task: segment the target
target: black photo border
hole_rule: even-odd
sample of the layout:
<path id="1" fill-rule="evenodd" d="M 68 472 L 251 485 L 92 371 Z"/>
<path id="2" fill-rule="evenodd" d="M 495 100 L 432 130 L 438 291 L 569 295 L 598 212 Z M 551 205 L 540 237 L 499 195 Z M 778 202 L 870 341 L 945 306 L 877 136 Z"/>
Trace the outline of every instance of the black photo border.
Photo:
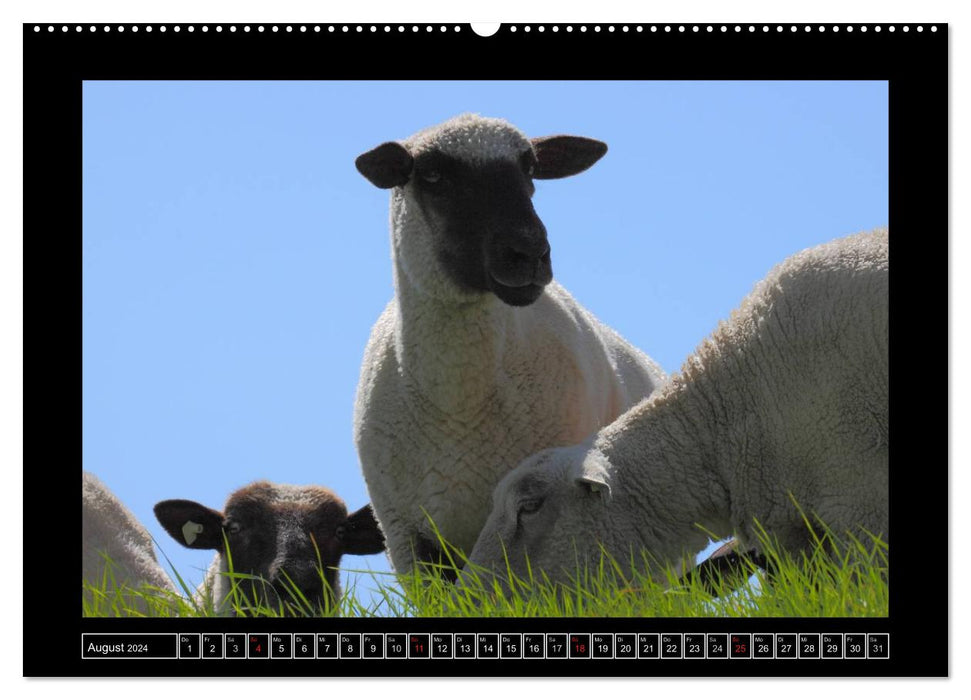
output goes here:
<path id="1" fill-rule="evenodd" d="M 832 676 L 942 676 L 948 674 L 948 596 L 946 574 L 948 531 L 946 382 L 936 375 L 946 353 L 929 353 L 929 333 L 945 314 L 928 314 L 929 302 L 946 298 L 948 247 L 948 25 L 665 24 L 503 25 L 494 37 L 478 37 L 468 25 L 347 24 L 24 25 L 24 236 L 31 267 L 39 268 L 26 287 L 27 307 L 42 307 L 29 317 L 31 346 L 45 335 L 43 392 L 29 392 L 25 408 L 33 427 L 45 426 L 25 460 L 24 667 L 26 676 Z M 78 538 L 81 443 L 81 162 L 81 99 L 84 80 L 462 79 L 463 80 L 889 80 L 891 287 L 891 602 L 889 618 L 775 619 L 481 619 L 151 620 L 81 619 L 77 586 L 64 584 L 64 571 L 80 570 Z M 260 660 L 238 661 L 81 659 L 81 633 L 302 632 L 360 633 L 697 632 L 861 632 L 890 634 L 890 660 L 448 660 Z M 928 450 L 930 434 L 939 434 L 939 450 Z M 939 433 L 925 427 L 938 414 Z"/>

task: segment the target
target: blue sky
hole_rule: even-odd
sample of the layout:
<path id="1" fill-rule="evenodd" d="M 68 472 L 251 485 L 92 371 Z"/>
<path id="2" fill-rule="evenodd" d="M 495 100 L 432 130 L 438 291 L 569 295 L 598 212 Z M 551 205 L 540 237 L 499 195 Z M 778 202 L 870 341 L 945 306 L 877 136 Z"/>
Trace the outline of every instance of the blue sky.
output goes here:
<path id="1" fill-rule="evenodd" d="M 150 511 L 158 500 L 187 497 L 220 508 L 231 491 L 255 479 L 327 485 L 356 508 L 368 501 L 352 439 L 352 410 L 360 362 L 372 324 L 393 294 L 388 235 L 388 195 L 357 174 L 352 161 L 363 151 L 465 111 L 506 118 L 532 136 L 566 132 L 602 139 L 611 150 L 593 169 L 571 179 L 538 182 L 534 203 L 549 232 L 554 273 L 579 301 L 672 372 L 774 264 L 801 248 L 888 223 L 887 84 L 882 82 L 85 82 L 83 92 L 83 467 L 97 474 L 147 526 L 184 578 L 198 581 L 212 554 L 185 549 L 169 538 Z M 344 558 L 345 567 L 389 571 L 385 555 Z"/>

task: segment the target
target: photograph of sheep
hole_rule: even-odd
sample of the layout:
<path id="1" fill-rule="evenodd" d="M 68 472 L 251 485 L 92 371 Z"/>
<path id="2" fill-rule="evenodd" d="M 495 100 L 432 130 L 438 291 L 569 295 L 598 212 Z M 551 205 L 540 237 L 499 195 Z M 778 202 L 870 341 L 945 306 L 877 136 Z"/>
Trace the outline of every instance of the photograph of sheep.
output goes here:
<path id="1" fill-rule="evenodd" d="M 83 615 L 88 616 L 726 616 L 848 617 L 888 615 L 888 83 L 883 81 L 86 81 L 83 86 Z"/>

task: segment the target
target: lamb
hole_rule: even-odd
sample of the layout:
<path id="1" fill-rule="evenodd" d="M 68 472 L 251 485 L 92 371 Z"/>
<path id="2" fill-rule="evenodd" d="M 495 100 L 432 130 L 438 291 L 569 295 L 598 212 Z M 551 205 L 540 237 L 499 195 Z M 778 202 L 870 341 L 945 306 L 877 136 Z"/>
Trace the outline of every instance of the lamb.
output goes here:
<path id="1" fill-rule="evenodd" d="M 222 513 L 190 500 L 164 500 L 155 505 L 154 512 L 162 526 L 179 543 L 189 548 L 215 550 L 216 554 L 196 597 L 201 602 L 210 601 L 219 614 L 232 614 L 231 592 L 235 581 L 229 575 L 231 558 L 233 572 L 258 577 L 258 581 L 242 581 L 239 588 L 248 603 L 254 605 L 262 603 L 291 612 L 293 603 L 301 603 L 300 594 L 316 611 L 332 609 L 341 596 L 337 569 L 343 554 L 374 554 L 384 550 L 384 541 L 369 504 L 349 515 L 345 503 L 331 491 L 319 486 L 297 486 L 258 481 L 233 492 Z"/>
<path id="2" fill-rule="evenodd" d="M 174 593 L 176 588 L 157 561 L 151 536 L 145 528 L 96 475 L 82 470 L 82 580 L 100 591 L 106 579 L 109 583 L 107 591 L 117 590 L 125 587 L 134 589 L 148 586 Z M 132 597 L 131 604 L 142 612 L 146 612 L 144 601 Z M 85 589 L 82 594 L 89 602 L 93 602 L 93 592 Z"/>
<path id="3" fill-rule="evenodd" d="M 705 529 L 718 535 L 737 533 L 740 546 L 758 551 L 756 520 L 784 550 L 796 553 L 811 546 L 811 536 L 799 510 L 828 526 L 837 538 L 850 533 L 888 536 L 888 232 L 878 230 L 844 238 L 797 253 L 775 268 L 696 351 L 666 387 L 581 444 L 545 450 L 525 460 L 495 489 L 493 510 L 469 558 L 468 571 L 506 572 L 505 555 L 514 574 L 524 575 L 526 554 L 533 571 L 543 570 L 553 580 L 563 581 L 600 558 L 600 546 L 630 572 L 632 554 L 639 564 L 643 550 L 676 569 L 707 543 Z"/>
<path id="4" fill-rule="evenodd" d="M 355 439 L 370 496 L 396 572 L 409 572 L 415 562 L 443 562 L 438 536 L 462 551 L 470 551 L 489 511 L 488 496 L 501 477 L 525 457 L 542 448 L 573 443 L 605 425 L 660 386 L 667 377 L 657 364 L 601 323 L 552 278 L 551 252 L 545 227 L 533 207 L 534 179 L 562 178 L 585 171 L 606 153 L 606 144 L 589 138 L 558 136 L 530 139 L 505 120 L 463 114 L 399 142 L 386 142 L 357 158 L 356 167 L 377 188 L 392 189 L 390 211 L 394 296 L 374 326 L 363 359 L 354 415 Z M 446 566 L 442 575 L 455 579 Z"/>

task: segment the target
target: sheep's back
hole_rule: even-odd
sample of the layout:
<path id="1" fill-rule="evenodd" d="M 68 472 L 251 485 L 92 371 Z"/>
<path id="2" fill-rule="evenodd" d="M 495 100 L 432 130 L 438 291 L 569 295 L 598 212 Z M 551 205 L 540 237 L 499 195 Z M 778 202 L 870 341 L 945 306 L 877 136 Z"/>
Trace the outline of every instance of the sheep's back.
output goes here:
<path id="1" fill-rule="evenodd" d="M 158 563 L 150 534 L 138 520 L 96 476 L 88 472 L 82 472 L 82 579 L 98 587 L 105 574 L 106 556 L 111 563 L 111 573 L 116 584 L 136 587 L 146 584 L 171 591 L 175 588 Z"/>
<path id="2" fill-rule="evenodd" d="M 731 474 L 733 503 L 740 529 L 750 530 L 753 516 L 786 540 L 786 523 L 790 523 L 791 539 L 806 537 L 800 522 L 793 523 L 793 498 L 811 518 L 814 514 L 836 532 L 861 526 L 875 533 L 887 533 L 889 369 L 888 365 L 889 271 L 886 231 L 850 236 L 797 254 L 773 270 L 714 339 L 714 345 L 725 359 L 722 379 L 711 378 L 712 383 L 733 387 L 734 399 L 750 410 L 731 410 L 726 421 L 731 427 L 726 438 L 746 447 L 727 451 L 744 459 L 722 466 Z"/>

